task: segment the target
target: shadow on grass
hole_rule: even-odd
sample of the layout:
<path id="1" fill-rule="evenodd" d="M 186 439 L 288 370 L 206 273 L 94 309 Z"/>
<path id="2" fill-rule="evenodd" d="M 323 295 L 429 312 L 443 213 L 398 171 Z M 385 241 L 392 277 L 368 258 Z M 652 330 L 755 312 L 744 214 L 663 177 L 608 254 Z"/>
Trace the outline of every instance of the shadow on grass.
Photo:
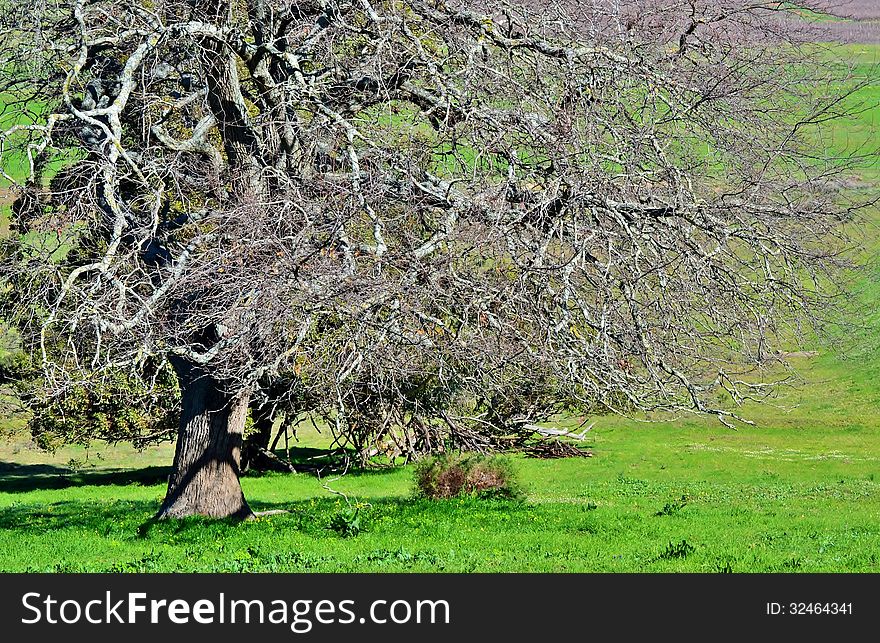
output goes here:
<path id="1" fill-rule="evenodd" d="M 298 447 L 294 446 L 287 450 L 278 447 L 273 453 L 280 460 L 290 462 L 298 473 L 315 475 L 318 471 L 322 476 L 343 471 L 350 477 L 368 476 L 379 474 L 385 474 L 390 470 L 398 468 L 403 465 L 402 460 L 394 465 L 389 461 L 374 458 L 370 466 L 362 467 L 351 464 L 357 460 L 354 450 L 337 448 Z M 246 472 L 247 476 L 255 477 L 274 472 L 251 471 Z M 346 457 L 350 464 L 346 467 Z"/>
<path id="2" fill-rule="evenodd" d="M 0 493 L 22 493 L 41 490 L 51 490 L 87 486 L 131 485 L 135 484 L 147 486 L 166 483 L 171 470 L 170 466 L 153 466 L 135 469 L 103 468 L 76 470 L 64 466 L 44 464 L 22 464 L 0 460 Z M 338 451 L 305 447 L 292 447 L 290 451 L 290 460 L 300 474 L 325 476 L 346 469 Z M 393 468 L 389 465 L 370 468 L 349 468 L 347 476 L 356 477 L 387 474 Z M 260 477 L 264 475 L 280 475 L 276 472 L 248 471 L 245 477 Z M 286 459 L 287 453 L 283 450 L 276 450 L 277 457 Z"/>
<path id="3" fill-rule="evenodd" d="M 435 538 L 437 526 L 442 524 L 452 540 L 443 552 L 452 551 L 457 532 L 477 528 L 497 534 L 511 528 L 510 514 L 535 511 L 526 504 L 490 500 L 434 501 L 412 498 L 376 497 L 361 511 L 357 529 L 342 529 L 340 522 L 351 514 L 337 498 L 317 498 L 280 503 L 252 503 L 256 510 L 283 509 L 289 513 L 243 522 L 191 518 L 155 522 L 148 521 L 159 506 L 158 501 L 76 500 L 46 504 L 17 505 L 0 510 L 0 532 L 8 542 L 19 543 L 28 550 L 15 556 L 24 571 L 51 572 L 278 572 L 411 570 L 414 566 L 427 571 L 442 570 L 446 554 L 423 550 L 419 544 L 427 537 Z M 369 538 L 354 554 L 345 540 Z M 458 568 L 468 564 L 467 559 L 453 553 L 449 554 Z"/>
<path id="4" fill-rule="evenodd" d="M 42 464 L 22 464 L 0 461 L 0 492 L 9 493 L 19 493 L 40 490 L 48 490 L 84 486 L 125 485 L 137 484 L 142 485 L 152 485 L 166 482 L 171 468 L 153 466 L 137 469 L 118 469 L 74 470 L 61 466 Z"/>
<path id="5" fill-rule="evenodd" d="M 160 505 L 159 500 L 136 500 L 98 499 L 73 500 L 36 504 L 15 504 L 0 510 L 0 530 L 34 535 L 63 530 L 82 530 L 96 535 L 178 542 L 214 542 L 213 538 L 244 529 L 273 532 L 297 531 L 318 538 L 339 536 L 333 529 L 334 520 L 350 514 L 345 503 L 338 498 L 314 498 L 270 503 L 255 501 L 250 503 L 255 511 L 282 510 L 286 513 L 244 522 L 234 519 L 220 520 L 197 517 L 156 521 L 152 519 Z M 411 497 L 372 497 L 361 513 L 364 529 L 369 531 L 375 521 L 408 524 L 421 524 L 429 516 L 457 516 L 460 520 L 471 521 L 473 511 L 479 511 L 484 521 L 494 514 L 503 515 L 528 509 L 528 504 L 518 501 L 469 498 L 437 501 Z"/>

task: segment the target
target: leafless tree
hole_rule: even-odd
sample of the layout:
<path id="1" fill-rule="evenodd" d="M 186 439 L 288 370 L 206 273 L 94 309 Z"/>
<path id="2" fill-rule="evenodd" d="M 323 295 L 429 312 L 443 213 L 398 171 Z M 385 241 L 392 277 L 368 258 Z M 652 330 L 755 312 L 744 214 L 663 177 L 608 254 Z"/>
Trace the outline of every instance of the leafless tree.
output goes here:
<path id="1" fill-rule="evenodd" d="M 738 402 L 765 390 L 749 372 L 804 320 L 815 320 L 840 250 L 836 226 L 847 210 L 833 186 L 840 165 L 809 146 L 811 131 L 839 111 L 840 96 L 820 87 L 828 80 L 776 15 L 785 4 L 763 0 L 631 0 L 492 3 L 485 16 L 476 2 L 433 0 L 130 0 L 6 0 L 2 30 L 3 167 L 24 164 L 4 266 L 6 317 L 43 370 L 42 385 L 50 397 L 99 381 L 110 372 L 155 372 L 157 362 L 174 368 L 183 396 L 173 475 L 159 517 L 250 515 L 238 481 L 241 438 L 250 399 L 275 380 L 351 440 L 393 439 L 404 450 L 441 448 L 449 440 L 478 448 L 509 423 L 524 426 L 568 405 L 615 411 L 683 409 L 732 417 L 731 407 L 716 403 L 719 389 Z"/>

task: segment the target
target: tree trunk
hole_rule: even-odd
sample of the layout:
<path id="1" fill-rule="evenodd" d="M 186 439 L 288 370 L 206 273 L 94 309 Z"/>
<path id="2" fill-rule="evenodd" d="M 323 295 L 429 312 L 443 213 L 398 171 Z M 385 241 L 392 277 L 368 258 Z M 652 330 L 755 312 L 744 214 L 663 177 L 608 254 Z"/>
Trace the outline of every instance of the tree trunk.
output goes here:
<path id="1" fill-rule="evenodd" d="M 246 518 L 253 515 L 242 493 L 239 479 L 243 431 L 248 412 L 249 395 L 231 395 L 223 390 L 222 384 L 196 365 L 174 356 L 171 360 L 177 373 L 182 395 L 182 411 L 173 469 L 166 497 L 156 518 L 177 518 L 194 515 L 216 518 Z M 241 88 L 235 53 L 222 44 L 207 38 L 203 43 L 208 104 L 212 110 L 227 156 L 232 206 L 257 202 L 263 191 L 259 161 L 260 145 Z M 223 28 L 231 19 L 230 4 L 222 1 L 194 0 L 194 15 L 208 23 Z"/>
<path id="2" fill-rule="evenodd" d="M 182 409 L 173 468 L 165 500 L 157 515 L 159 519 L 183 517 L 197 515 L 215 518 L 246 518 L 252 515 L 241 488 L 239 479 L 242 436 L 248 409 L 248 395 L 233 396 L 223 390 L 219 383 L 197 367 L 175 357 L 172 362 L 178 375 L 182 396 Z"/>

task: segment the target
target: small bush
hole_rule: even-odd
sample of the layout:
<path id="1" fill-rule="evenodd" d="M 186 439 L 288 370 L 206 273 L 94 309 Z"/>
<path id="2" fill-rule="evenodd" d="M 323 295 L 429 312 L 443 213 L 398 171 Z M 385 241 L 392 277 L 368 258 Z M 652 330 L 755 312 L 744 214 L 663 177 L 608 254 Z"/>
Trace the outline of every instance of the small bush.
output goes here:
<path id="1" fill-rule="evenodd" d="M 360 534 L 362 530 L 362 526 L 360 520 L 360 507 L 356 507 L 338 512 L 331 517 L 329 528 L 344 538 L 354 537 Z"/>
<path id="2" fill-rule="evenodd" d="M 484 498 L 516 498 L 521 496 L 521 490 L 510 462 L 506 459 L 496 456 L 466 455 L 458 453 L 453 453 L 433 457 L 422 461 L 417 465 L 415 475 L 418 495 L 433 499 L 445 499 L 463 496 L 472 496 Z"/>

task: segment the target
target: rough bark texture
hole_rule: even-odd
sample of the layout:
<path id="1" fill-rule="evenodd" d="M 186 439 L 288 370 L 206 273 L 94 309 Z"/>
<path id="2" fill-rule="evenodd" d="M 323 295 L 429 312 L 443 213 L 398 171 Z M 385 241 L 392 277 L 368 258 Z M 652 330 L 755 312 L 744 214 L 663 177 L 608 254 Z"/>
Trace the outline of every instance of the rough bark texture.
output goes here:
<path id="1" fill-rule="evenodd" d="M 179 518 L 196 515 L 218 518 L 246 518 L 253 514 L 242 493 L 239 479 L 242 436 L 248 409 L 248 397 L 241 395 L 234 397 L 223 391 L 219 383 L 199 369 L 175 359 L 182 395 L 182 410 L 173 470 L 169 480 L 168 491 L 157 518 Z"/>

